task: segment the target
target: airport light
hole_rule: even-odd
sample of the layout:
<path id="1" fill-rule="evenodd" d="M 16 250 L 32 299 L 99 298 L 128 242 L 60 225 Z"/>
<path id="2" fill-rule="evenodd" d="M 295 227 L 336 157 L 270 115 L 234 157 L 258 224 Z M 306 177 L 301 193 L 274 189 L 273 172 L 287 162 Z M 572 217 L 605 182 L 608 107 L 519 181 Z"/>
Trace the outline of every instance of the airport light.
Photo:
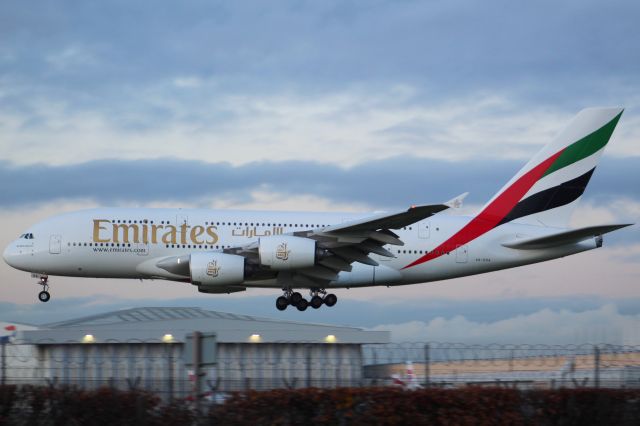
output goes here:
<path id="1" fill-rule="evenodd" d="M 331 335 L 327 335 L 324 340 L 327 343 L 335 343 L 336 341 L 337 340 L 335 335 L 329 334 Z"/>
<path id="2" fill-rule="evenodd" d="M 260 334 L 253 334 L 249 337 L 249 341 L 253 343 L 257 343 L 261 342 L 261 338 Z"/>
<path id="3" fill-rule="evenodd" d="M 94 343 L 95 341 L 95 339 L 93 335 L 91 334 L 86 334 L 82 339 L 82 343 Z"/>
<path id="4" fill-rule="evenodd" d="M 172 343 L 174 342 L 174 338 L 172 334 L 166 333 L 168 334 L 163 335 L 162 340 L 163 343 Z"/>

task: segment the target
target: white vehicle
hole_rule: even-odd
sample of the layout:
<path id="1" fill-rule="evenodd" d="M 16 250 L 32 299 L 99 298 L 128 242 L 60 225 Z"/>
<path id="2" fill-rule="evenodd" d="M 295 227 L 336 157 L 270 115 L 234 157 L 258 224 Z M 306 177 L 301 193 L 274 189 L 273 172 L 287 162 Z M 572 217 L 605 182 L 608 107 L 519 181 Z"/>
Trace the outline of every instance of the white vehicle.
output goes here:
<path id="1" fill-rule="evenodd" d="M 446 203 L 413 206 L 403 211 L 381 214 L 238 211 L 194 209 L 102 208 L 78 211 L 55 216 L 34 225 L 6 248 L 2 257 L 13 267 L 37 275 L 43 288 L 38 297 L 43 303 L 49 300 L 49 280 L 50 275 L 108 278 L 162 279 L 191 283 L 204 293 L 228 293 L 242 291 L 249 287 L 278 288 L 285 293 L 275 301 L 279 311 L 291 305 L 303 312 L 308 307 L 334 306 L 338 297 L 326 292 L 338 288 L 405 285 L 448 279 L 510 268 L 563 257 L 600 247 L 603 241 L 602 235 L 628 225 L 610 224 L 568 230 L 568 222 L 622 113 L 622 108 L 594 108 L 581 111 L 566 129 L 529 161 L 474 217 L 438 214 L 448 208 L 460 206 L 466 193 Z M 295 289 L 307 289 L 311 295 L 309 301 Z"/>

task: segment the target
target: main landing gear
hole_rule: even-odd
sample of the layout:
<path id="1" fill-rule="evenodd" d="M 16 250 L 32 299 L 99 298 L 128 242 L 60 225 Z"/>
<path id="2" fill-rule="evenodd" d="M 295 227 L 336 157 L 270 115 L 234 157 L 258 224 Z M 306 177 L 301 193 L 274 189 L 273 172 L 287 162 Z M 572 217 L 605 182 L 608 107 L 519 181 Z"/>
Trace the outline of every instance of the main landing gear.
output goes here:
<path id="1" fill-rule="evenodd" d="M 334 294 L 327 294 L 324 289 L 310 289 L 310 295 L 311 297 L 309 301 L 303 297 L 301 293 L 295 292 L 290 288 L 286 288 L 284 291 L 284 295 L 277 298 L 276 301 L 276 308 L 281 311 L 283 311 L 290 305 L 295 307 L 300 311 L 305 311 L 310 306 L 314 309 L 319 309 L 324 304 L 329 307 L 334 306 L 337 302 L 337 296 Z"/>
<path id="2" fill-rule="evenodd" d="M 48 292 L 49 288 L 48 281 L 48 276 L 44 275 L 41 275 L 38 280 L 37 284 L 42 286 L 42 290 L 38 295 L 38 299 L 42 302 L 48 302 L 50 299 L 50 293 Z"/>

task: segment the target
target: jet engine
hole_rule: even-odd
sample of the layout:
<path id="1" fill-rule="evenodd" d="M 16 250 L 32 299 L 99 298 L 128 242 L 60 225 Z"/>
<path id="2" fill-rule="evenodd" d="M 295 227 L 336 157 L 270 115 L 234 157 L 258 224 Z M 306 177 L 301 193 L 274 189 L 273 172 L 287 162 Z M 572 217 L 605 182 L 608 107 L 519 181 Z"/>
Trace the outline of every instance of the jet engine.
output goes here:
<path id="1" fill-rule="evenodd" d="M 307 238 L 292 236 L 277 236 L 261 237 L 259 240 L 259 256 L 261 264 L 269 267 L 274 270 L 286 270 L 309 267 L 313 266 L 317 257 L 316 248 L 316 241 Z"/>
<path id="2" fill-rule="evenodd" d="M 244 280 L 245 276 L 245 257 L 229 254 L 213 252 L 197 252 L 191 254 L 189 265 L 192 284 L 206 287 L 209 286 L 225 286 L 241 284 Z"/>

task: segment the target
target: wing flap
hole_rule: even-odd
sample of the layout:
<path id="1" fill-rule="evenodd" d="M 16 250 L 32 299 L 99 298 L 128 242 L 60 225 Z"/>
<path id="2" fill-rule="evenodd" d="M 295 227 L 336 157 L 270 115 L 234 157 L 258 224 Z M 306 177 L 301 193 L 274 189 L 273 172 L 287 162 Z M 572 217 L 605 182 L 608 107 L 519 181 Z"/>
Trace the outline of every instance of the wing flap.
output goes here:
<path id="1" fill-rule="evenodd" d="M 355 247 L 365 252 L 369 252 L 377 254 L 381 256 L 394 258 L 395 255 L 375 242 L 370 240 L 366 240 L 355 246 Z"/>
<path id="2" fill-rule="evenodd" d="M 357 249 L 352 247 L 347 246 L 333 249 L 332 250 L 333 253 L 338 256 L 350 263 L 354 261 L 373 266 L 378 266 L 378 263 L 363 252 Z"/>
<path id="3" fill-rule="evenodd" d="M 332 269 L 344 271 L 351 272 L 352 268 L 351 264 L 342 259 L 337 256 L 331 256 L 323 259 L 318 262 L 321 265 L 328 267 Z"/>
<path id="4" fill-rule="evenodd" d="M 338 274 L 336 271 L 320 265 L 316 265 L 312 267 L 300 269 L 295 272 L 304 275 L 308 277 L 322 280 L 331 281 L 337 279 Z"/>
<path id="5" fill-rule="evenodd" d="M 527 250 L 543 249 L 581 242 L 587 239 L 597 237 L 610 232 L 632 225 L 633 224 L 611 224 L 605 225 L 593 226 L 564 231 L 545 236 L 523 239 L 508 242 L 501 244 L 505 247 L 514 249 Z"/>

